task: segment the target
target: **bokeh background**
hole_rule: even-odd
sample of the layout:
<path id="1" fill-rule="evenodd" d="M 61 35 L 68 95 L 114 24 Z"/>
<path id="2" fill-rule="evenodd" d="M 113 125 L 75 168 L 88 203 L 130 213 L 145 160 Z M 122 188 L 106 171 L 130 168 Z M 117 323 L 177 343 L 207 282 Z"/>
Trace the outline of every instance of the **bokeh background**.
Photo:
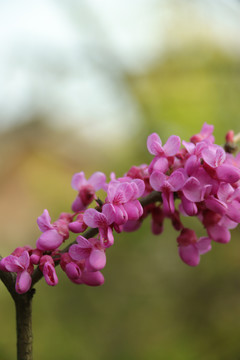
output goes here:
<path id="1" fill-rule="evenodd" d="M 216 142 L 222 145 L 228 128 L 240 132 L 240 2 L 236 0 L 117 0 L 44 0 L 34 1 L 0 0 L 0 185 L 1 255 L 5 256 L 16 247 L 25 244 L 34 245 L 40 233 L 35 220 L 46 207 L 55 221 L 60 212 L 69 210 L 76 193 L 70 187 L 72 174 L 84 170 L 87 177 L 97 170 L 109 174 L 114 170 L 119 177 L 133 164 L 150 163 L 151 157 L 146 148 L 146 138 L 152 132 L 158 132 L 164 142 L 173 133 L 186 140 L 201 129 L 204 122 L 215 125 Z M 58 268 L 59 285 L 53 289 L 42 281 L 37 284 L 33 310 L 34 360 L 75 360 L 79 359 L 98 360 L 156 360 L 236 360 L 240 358 L 240 258 L 239 229 L 234 230 L 231 242 L 226 245 L 213 243 L 213 250 L 202 258 L 199 267 L 191 268 L 181 262 L 178 256 L 176 242 L 177 234 L 166 220 L 164 233 L 157 238 L 151 234 L 148 219 L 137 233 L 122 234 L 116 237 L 115 245 L 108 251 L 107 267 L 103 271 L 106 281 L 103 287 L 95 288 L 73 285 Z M 14 306 L 4 286 L 0 283 L 0 360 L 15 360 L 15 321 Z M 202 227 L 193 219 L 184 219 L 200 234 L 204 233 Z"/>

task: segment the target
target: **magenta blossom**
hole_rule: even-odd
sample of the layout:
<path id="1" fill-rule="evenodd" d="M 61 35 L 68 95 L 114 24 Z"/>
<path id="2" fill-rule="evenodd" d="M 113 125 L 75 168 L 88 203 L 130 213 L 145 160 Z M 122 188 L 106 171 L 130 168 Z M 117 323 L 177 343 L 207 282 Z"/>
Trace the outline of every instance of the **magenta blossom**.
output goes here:
<path id="1" fill-rule="evenodd" d="M 60 256 L 62 257 L 61 258 L 60 265 L 63 270 L 71 281 L 76 284 L 85 284 L 91 286 L 99 286 L 103 284 L 104 282 L 104 277 L 100 271 L 93 271 L 92 268 L 90 272 L 85 266 L 85 259 L 80 260 L 78 261 L 74 261 L 69 254 L 70 253 L 65 253 Z"/>
<path id="2" fill-rule="evenodd" d="M 240 173 L 239 169 L 234 166 L 233 165 L 226 162 L 225 163 L 226 158 L 226 154 L 223 148 L 217 145 L 213 144 L 204 149 L 202 152 L 202 157 L 206 165 L 205 167 L 206 169 L 210 174 L 211 175 L 216 176 L 218 180 L 223 181 L 229 183 L 233 183 L 237 182 L 240 178 Z"/>
<path id="3" fill-rule="evenodd" d="M 17 274 L 16 282 L 15 287 L 17 293 L 22 294 L 26 292 L 30 289 L 32 281 L 30 273 L 32 273 L 33 269 L 33 268 L 30 263 L 30 259 L 28 251 L 24 250 L 21 254 L 20 256 L 10 255 L 3 259 L 2 258 L 1 265 L 1 269 L 3 269 L 6 271 L 12 272 L 16 272 Z"/>
<path id="4" fill-rule="evenodd" d="M 104 248 L 103 248 L 98 240 L 94 238 L 87 239 L 80 235 L 76 238 L 77 244 L 73 244 L 69 249 L 69 253 L 72 259 L 76 261 L 86 260 L 85 261 L 85 266 L 86 264 L 88 270 L 91 271 L 96 271 L 100 270 L 104 268 L 106 264 L 106 257 Z"/>
<path id="5" fill-rule="evenodd" d="M 30 254 L 30 260 L 31 264 L 35 265 L 39 264 L 40 259 L 43 254 L 43 252 L 42 251 L 38 249 L 35 249 L 31 251 Z"/>
<path id="6" fill-rule="evenodd" d="M 153 155 L 155 155 L 155 157 L 152 161 L 150 165 L 148 170 L 150 175 L 155 169 L 155 171 L 159 171 L 165 173 L 167 170 L 172 157 L 174 157 L 179 151 L 181 143 L 181 141 L 179 137 L 174 135 L 170 136 L 164 146 L 162 146 L 162 142 L 158 134 L 157 133 L 153 133 L 148 137 L 147 142 L 147 147 L 149 152 Z"/>
<path id="7" fill-rule="evenodd" d="M 81 213 L 77 215 L 76 220 L 70 223 L 69 224 L 68 226 L 70 231 L 72 231 L 74 233 L 79 233 L 83 232 L 87 229 L 87 225 L 83 222 L 84 212 L 81 212 Z"/>
<path id="8" fill-rule="evenodd" d="M 180 258 L 187 264 L 191 266 L 196 266 L 199 264 L 200 260 L 200 255 L 201 255 L 211 250 L 211 241 L 212 240 L 207 237 L 202 237 L 198 239 L 194 231 L 190 229 L 184 228 L 181 232 L 180 236 L 177 238 L 179 254 Z"/>
<path id="9" fill-rule="evenodd" d="M 84 267 L 84 264 L 80 262 L 74 262 L 69 253 L 63 253 L 62 255 L 61 253 L 60 265 L 62 269 L 66 274 L 71 281 L 79 284 L 82 283 L 81 277 L 82 275 L 82 271 Z"/>
<path id="10" fill-rule="evenodd" d="M 181 141 L 179 137 L 174 135 L 170 136 L 164 146 L 162 146 L 162 142 L 158 134 L 157 133 L 153 133 L 148 137 L 147 142 L 147 147 L 149 152 L 153 155 L 158 156 L 171 157 L 176 155 L 180 149 Z"/>
<path id="11" fill-rule="evenodd" d="M 206 123 L 204 123 L 200 132 L 200 133 L 193 135 L 190 140 L 191 140 L 191 142 L 195 144 L 204 140 L 210 143 L 213 143 L 214 141 L 214 136 L 212 135 L 214 128 L 214 126 L 213 125 L 209 125 Z"/>
<path id="12" fill-rule="evenodd" d="M 39 267 L 43 274 L 46 281 L 48 285 L 53 286 L 57 285 L 58 281 L 54 265 L 54 261 L 51 256 L 47 255 L 45 255 L 41 257 Z"/>
<path id="13" fill-rule="evenodd" d="M 208 197 L 205 202 L 207 208 L 217 213 L 228 216 L 231 220 L 235 222 L 240 223 L 240 190 L 239 188 L 235 190 L 230 184 L 225 183 L 221 183 L 219 186 L 218 192 L 217 193 L 217 197 L 211 196 Z"/>
<path id="14" fill-rule="evenodd" d="M 144 181 L 145 186 L 145 190 L 142 196 L 146 196 L 148 194 L 152 191 L 152 189 L 149 182 L 149 178 L 148 165 L 144 164 L 143 164 L 139 166 L 132 166 L 127 173 L 127 176 L 133 179 L 140 179 Z"/>
<path id="15" fill-rule="evenodd" d="M 180 190 L 183 186 L 185 182 L 185 176 L 184 172 L 180 170 L 175 170 L 169 177 L 166 175 L 160 172 L 156 171 L 151 174 L 150 179 L 150 183 L 154 190 L 163 192 L 162 193 L 163 207 L 163 209 L 166 215 L 169 215 L 174 213 L 175 209 L 173 192 Z"/>
<path id="16" fill-rule="evenodd" d="M 45 209 L 43 213 L 40 217 L 38 217 L 37 221 L 39 228 L 43 233 L 38 239 L 36 244 L 38 249 L 44 251 L 54 250 L 58 248 L 68 237 L 69 236 L 68 225 L 69 219 L 59 218 L 55 223 L 51 224 L 51 219 L 47 209 Z"/>
<path id="17" fill-rule="evenodd" d="M 72 210 L 76 212 L 79 211 L 85 210 L 88 205 L 96 198 L 95 193 L 97 191 L 104 187 L 106 180 L 106 175 L 101 172 L 95 172 L 87 181 L 84 174 L 84 172 L 80 172 L 75 174 L 72 179 L 72 187 L 73 189 L 78 191 L 78 195 L 72 205 Z"/>
<path id="18" fill-rule="evenodd" d="M 137 198 L 141 197 L 145 189 L 145 185 L 143 181 L 139 179 L 131 179 L 127 182 L 115 181 L 111 181 L 109 184 L 107 194 L 108 195 L 106 200 L 113 205 L 115 213 L 115 224 L 119 225 L 123 225 L 129 220 L 137 220 L 141 217 L 143 213 L 143 209 L 140 203 Z"/>
<path id="19" fill-rule="evenodd" d="M 102 206 L 102 211 L 101 213 L 94 209 L 88 209 L 85 211 L 83 219 L 85 223 L 89 226 L 93 228 L 97 228 L 99 229 L 100 239 L 101 245 L 104 247 L 109 247 L 114 244 L 114 240 L 112 230 L 113 229 L 109 226 L 115 221 L 115 213 L 114 206 L 111 204 L 106 204 Z"/>

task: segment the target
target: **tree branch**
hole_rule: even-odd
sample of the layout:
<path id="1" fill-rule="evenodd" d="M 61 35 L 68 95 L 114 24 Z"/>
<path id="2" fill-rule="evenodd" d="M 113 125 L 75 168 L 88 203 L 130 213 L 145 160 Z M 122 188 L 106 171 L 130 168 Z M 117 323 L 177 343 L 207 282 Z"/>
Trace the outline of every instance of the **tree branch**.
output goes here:
<path id="1" fill-rule="evenodd" d="M 5 271 L 0 271 L 0 277 L 3 282 L 7 288 L 13 298 L 16 296 L 15 285 L 16 275 L 13 273 L 3 272 Z M 153 191 L 145 197 L 139 200 L 142 206 L 144 207 L 150 204 L 157 202 L 162 202 L 162 197 L 160 192 L 154 191 Z M 32 275 L 32 286 L 31 288 L 44 276 L 38 266 L 34 271 Z M 98 233 L 98 229 L 88 228 L 83 235 L 86 239 L 88 239 L 97 235 Z M 74 241 L 61 250 L 61 253 L 65 253 L 69 250 L 70 246 L 76 243 L 76 241 Z M 55 266 L 59 265 L 59 260 L 55 260 Z"/>
<path id="2" fill-rule="evenodd" d="M 15 299 L 17 292 L 16 294 L 15 288 L 16 274 L 14 273 L 2 271 L 0 269 L 0 278 L 6 287 L 10 294 L 13 299 Z M 0 262 L 2 258 L 2 256 L 1 255 L 0 258 Z"/>

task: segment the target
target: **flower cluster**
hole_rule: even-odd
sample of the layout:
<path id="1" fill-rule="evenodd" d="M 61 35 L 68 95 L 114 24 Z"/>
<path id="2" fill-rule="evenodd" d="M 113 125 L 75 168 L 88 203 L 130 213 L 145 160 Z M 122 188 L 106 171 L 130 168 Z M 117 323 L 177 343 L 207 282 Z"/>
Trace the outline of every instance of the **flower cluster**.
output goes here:
<path id="1" fill-rule="evenodd" d="M 2 259 L 0 263 L 0 271 L 17 272 L 16 283 L 16 291 L 21 294 L 27 292 L 31 287 L 36 265 L 42 273 L 47 283 L 52 286 L 58 283 L 55 267 L 59 264 L 70 280 L 75 283 L 96 286 L 103 284 L 104 278 L 101 271 L 106 266 L 106 250 L 114 244 L 114 232 L 134 231 L 138 229 L 147 216 L 151 216 L 151 222 L 152 232 L 157 235 L 163 232 L 164 218 L 170 218 L 173 226 L 179 233 L 177 240 L 179 256 L 187 265 L 194 266 L 199 264 L 201 255 L 211 250 L 211 241 L 226 243 L 230 241 L 230 230 L 236 227 L 240 221 L 240 153 L 235 156 L 232 153 L 235 148 L 233 131 L 228 132 L 226 136 L 227 145 L 223 148 L 215 144 L 213 134 L 213 126 L 205 123 L 199 133 L 191 137 L 190 142 L 182 141 L 182 148 L 180 137 L 172 135 L 163 146 L 159 134 L 153 133 L 147 138 L 147 147 L 150 154 L 154 156 L 151 163 L 133 167 L 122 177 L 117 178 L 113 172 L 108 183 L 105 174 L 96 171 L 87 181 L 83 172 L 73 175 L 72 186 L 78 193 L 72 205 L 72 212 L 60 214 L 59 218 L 53 223 L 47 210 L 36 220 L 42 233 L 37 240 L 35 249 L 29 246 L 19 247 L 10 255 Z M 184 227 L 183 220 L 185 216 L 196 216 L 206 230 L 206 236 L 198 238 L 194 230 Z M 69 237 L 70 232 L 78 235 L 75 242 L 62 249 L 61 246 Z M 105 201 L 100 200 L 96 194 L 98 190 L 106 191 Z"/>

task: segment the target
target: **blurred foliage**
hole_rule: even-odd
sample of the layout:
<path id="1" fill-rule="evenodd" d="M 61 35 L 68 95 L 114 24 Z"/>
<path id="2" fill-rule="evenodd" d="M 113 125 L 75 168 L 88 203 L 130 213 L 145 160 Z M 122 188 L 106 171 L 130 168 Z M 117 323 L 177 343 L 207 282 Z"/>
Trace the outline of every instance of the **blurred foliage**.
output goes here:
<path id="1" fill-rule="evenodd" d="M 127 360 L 171 359 L 178 360 L 226 360 L 239 358 L 240 312 L 240 258 L 239 229 L 234 230 L 232 240 L 228 245 L 213 244 L 213 250 L 202 258 L 199 268 L 191 268 L 181 262 L 177 254 L 176 238 L 177 234 L 166 220 L 164 233 L 156 238 L 151 233 L 148 219 L 137 233 L 117 235 L 114 246 L 107 251 L 107 265 L 103 272 L 106 279 L 105 285 L 99 288 L 73 285 L 59 270 L 59 285 L 53 290 L 42 281 L 36 285 L 37 293 L 33 304 L 34 360 L 75 360 L 79 359 L 98 360 L 106 359 Z M 239 60 L 222 53 L 218 49 L 199 47 L 168 54 L 163 60 L 141 76 L 128 75 L 127 81 L 142 112 L 142 120 L 133 140 L 104 150 L 103 144 L 86 144 L 79 139 L 79 145 L 72 143 L 71 159 L 57 153 L 46 145 L 58 136 L 54 132 L 49 135 L 49 142 L 45 141 L 45 146 L 34 147 L 20 159 L 20 166 L 2 182 L 1 197 L 8 187 L 8 195 L 16 188 L 4 221 L 8 221 L 8 237 L 12 233 L 9 228 L 15 228 L 15 235 L 20 230 L 13 217 L 17 213 L 23 221 L 21 231 L 41 213 L 44 207 L 48 208 L 54 220 L 60 211 L 67 211 L 75 195 L 69 186 L 73 172 L 84 170 L 88 177 L 92 171 L 100 170 L 109 174 L 113 169 L 119 176 L 132 165 L 150 161 L 151 157 L 146 151 L 146 137 L 150 132 L 157 131 L 164 141 L 172 134 L 176 134 L 187 140 L 193 134 L 199 132 L 204 121 L 215 125 L 215 133 L 218 143 L 223 143 L 226 131 L 230 128 L 239 131 L 240 110 L 239 105 Z M 1 283 L 1 320 L 2 328 L 0 340 L 0 359 L 5 360 L 15 359 L 14 309 L 7 292 Z M 14 240 L 17 247 L 26 235 L 25 243 L 32 239 L 32 245 L 39 234 L 35 224 Z M 59 138 L 59 148 L 72 141 L 72 136 Z M 202 230 L 197 221 L 193 221 L 194 228 L 199 234 Z M 24 222 L 21 216 L 24 207 L 28 208 Z M 10 221 L 8 213 L 12 214 Z"/>
<path id="2" fill-rule="evenodd" d="M 164 140 L 171 134 L 177 134 L 183 139 L 188 140 L 191 135 L 198 132 L 204 122 L 207 122 L 215 126 L 215 133 L 217 143 L 223 143 L 226 129 L 232 128 L 237 132 L 239 131 L 240 115 L 239 105 L 240 83 L 240 59 L 230 54 L 224 53 L 214 45 L 210 47 L 206 45 L 198 43 L 177 51 L 168 52 L 163 59 L 147 72 L 140 76 L 129 76 L 128 80 L 131 88 L 135 96 L 141 107 L 144 118 L 144 122 L 142 134 L 142 138 L 145 139 L 146 135 L 152 132 L 158 132 Z M 144 147 L 141 148 L 145 151 Z"/>

